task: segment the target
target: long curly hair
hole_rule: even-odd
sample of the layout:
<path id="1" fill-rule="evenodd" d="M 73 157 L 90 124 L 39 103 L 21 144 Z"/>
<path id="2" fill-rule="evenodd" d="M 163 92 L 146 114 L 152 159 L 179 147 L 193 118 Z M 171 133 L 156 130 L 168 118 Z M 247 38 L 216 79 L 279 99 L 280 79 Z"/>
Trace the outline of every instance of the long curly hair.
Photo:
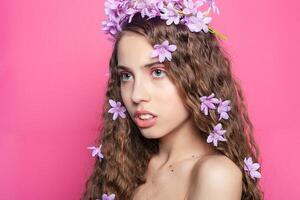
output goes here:
<path id="1" fill-rule="evenodd" d="M 147 19 L 142 18 L 140 14 L 136 14 L 132 19 L 131 23 L 126 22 L 122 23 L 122 31 L 116 35 L 114 46 L 109 65 L 110 73 L 107 85 L 106 98 L 102 110 L 102 124 L 99 128 L 99 135 L 96 142 L 101 148 L 104 158 L 100 160 L 96 159 L 92 173 L 85 184 L 85 189 L 80 200 L 94 200 L 101 197 L 103 193 L 116 194 L 116 199 L 129 200 L 133 198 L 133 192 L 137 187 L 146 182 L 144 175 L 151 157 L 159 151 L 158 139 L 148 139 L 142 136 L 134 121 L 129 117 L 112 120 L 112 115 L 107 111 L 111 108 L 107 100 L 112 99 L 122 101 L 120 91 L 120 79 L 116 68 L 118 63 L 117 57 L 118 43 L 127 30 L 144 36 L 153 46 L 166 40 L 178 47 L 172 54 L 172 61 L 163 62 L 170 70 L 168 76 L 176 87 L 197 128 L 200 135 L 205 141 L 212 129 L 218 122 L 218 117 L 215 112 L 210 111 L 208 116 L 203 115 L 199 108 L 199 97 L 213 93 L 220 99 L 230 99 L 232 108 L 229 114 L 230 118 L 222 124 L 226 131 L 225 136 L 226 142 L 219 143 L 216 149 L 229 158 L 239 167 L 243 174 L 242 200 L 263 200 L 263 194 L 257 181 L 252 180 L 243 169 L 244 165 L 244 158 L 251 156 L 254 162 L 258 162 L 259 150 L 253 135 L 253 126 L 249 118 L 241 86 L 232 73 L 230 60 L 228 55 L 221 47 L 220 43 L 214 34 L 201 32 L 193 33 L 184 25 L 168 25 L 158 17 Z"/>

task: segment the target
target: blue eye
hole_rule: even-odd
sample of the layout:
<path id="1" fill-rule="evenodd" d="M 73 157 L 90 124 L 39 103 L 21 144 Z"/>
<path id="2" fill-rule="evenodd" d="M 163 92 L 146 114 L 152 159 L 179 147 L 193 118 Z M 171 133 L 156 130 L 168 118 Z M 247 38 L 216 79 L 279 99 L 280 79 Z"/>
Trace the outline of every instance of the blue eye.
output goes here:
<path id="1" fill-rule="evenodd" d="M 153 70 L 151 74 L 154 76 L 154 79 L 158 79 L 164 77 L 165 74 L 166 76 L 166 72 L 164 70 L 160 69 L 157 69 Z M 119 75 L 119 80 L 120 78 L 121 82 L 125 82 L 129 81 L 132 75 L 130 73 L 126 72 L 120 72 Z"/>
<path id="2" fill-rule="evenodd" d="M 119 76 L 122 82 L 123 81 L 127 81 L 129 80 L 125 78 L 125 80 L 123 79 L 125 75 L 126 78 L 126 75 L 129 75 L 129 73 L 120 73 L 120 76 Z"/>
<path id="3" fill-rule="evenodd" d="M 159 72 L 154 74 L 159 75 L 157 77 L 154 78 L 159 78 L 163 76 L 159 76 L 162 74 L 166 74 L 167 73 L 163 70 L 159 69 L 156 69 L 152 71 L 155 72 Z"/>

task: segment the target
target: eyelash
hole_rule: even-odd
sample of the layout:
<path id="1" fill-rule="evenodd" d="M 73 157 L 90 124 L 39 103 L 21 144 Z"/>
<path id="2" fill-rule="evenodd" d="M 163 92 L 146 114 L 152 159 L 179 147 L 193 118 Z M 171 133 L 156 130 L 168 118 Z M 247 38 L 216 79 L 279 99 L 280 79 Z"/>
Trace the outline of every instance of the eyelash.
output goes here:
<path id="1" fill-rule="evenodd" d="M 127 82 L 128 80 L 125 81 L 121 78 L 123 78 L 123 75 L 127 74 L 131 74 L 128 72 L 123 72 L 125 71 L 119 73 L 119 78 L 121 81 L 122 82 Z M 160 71 L 166 74 L 166 71 L 165 71 L 161 69 L 155 69 L 151 71 L 151 74 L 156 71 Z M 164 76 L 160 77 L 154 77 L 154 79 L 160 79 L 164 77 Z"/>

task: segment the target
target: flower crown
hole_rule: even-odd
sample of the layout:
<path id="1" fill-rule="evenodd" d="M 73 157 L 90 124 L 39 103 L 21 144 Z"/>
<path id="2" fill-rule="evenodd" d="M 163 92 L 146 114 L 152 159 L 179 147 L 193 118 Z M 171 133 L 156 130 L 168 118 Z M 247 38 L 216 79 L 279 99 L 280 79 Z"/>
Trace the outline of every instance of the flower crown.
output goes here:
<path id="1" fill-rule="evenodd" d="M 223 35 L 212 28 L 209 24 L 212 20 L 212 18 L 209 14 L 211 10 L 219 15 L 220 12 L 214 1 L 215 0 L 196 0 L 194 3 L 193 0 L 105 0 L 105 13 L 109 18 L 101 23 L 106 34 L 110 34 L 114 38 L 117 33 L 122 31 L 121 26 L 123 22 L 128 20 L 129 23 L 131 23 L 133 16 L 137 13 L 141 13 L 142 19 L 147 15 L 147 20 L 155 17 L 159 15 L 161 19 L 166 20 L 166 24 L 170 26 L 173 22 L 175 25 L 182 24 L 187 26 L 191 32 L 198 32 L 202 31 L 206 33 L 209 32 L 213 33 L 225 40 L 226 36 Z M 199 7 L 206 8 L 203 12 L 198 9 Z"/>

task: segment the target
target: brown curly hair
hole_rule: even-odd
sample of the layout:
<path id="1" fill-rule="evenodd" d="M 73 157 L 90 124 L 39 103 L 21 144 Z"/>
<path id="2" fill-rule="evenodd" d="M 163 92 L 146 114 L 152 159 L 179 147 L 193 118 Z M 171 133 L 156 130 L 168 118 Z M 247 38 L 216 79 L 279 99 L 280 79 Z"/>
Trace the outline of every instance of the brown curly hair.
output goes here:
<path id="1" fill-rule="evenodd" d="M 131 23 L 126 22 L 122 23 L 122 31 L 116 35 L 113 52 L 110 61 L 110 75 L 107 85 L 106 97 L 102 112 L 102 123 L 96 143 L 102 145 L 101 149 L 104 156 L 102 160 L 96 159 L 92 173 L 85 185 L 85 190 L 80 200 L 94 200 L 101 197 L 102 193 L 114 193 L 117 199 L 128 200 L 132 199 L 134 190 L 146 181 L 144 175 L 151 157 L 159 151 L 158 139 L 148 139 L 143 137 L 135 124 L 130 117 L 118 119 L 114 122 L 108 111 L 110 107 L 108 100 L 113 99 L 122 101 L 120 93 L 120 82 L 116 67 L 118 63 L 117 57 L 118 43 L 127 30 L 144 36 L 153 46 L 166 40 L 177 46 L 177 50 L 172 53 L 172 62 L 167 61 L 163 62 L 170 70 L 169 77 L 176 87 L 186 107 L 191 114 L 201 137 L 205 140 L 218 120 L 218 116 L 213 112 L 209 111 L 209 116 L 204 116 L 199 109 L 199 97 L 213 93 L 219 98 L 231 100 L 230 118 L 222 124 L 226 130 L 225 137 L 227 141 L 219 144 L 216 149 L 229 158 L 239 167 L 243 174 L 242 200 L 263 200 L 263 194 L 257 181 L 252 180 L 243 169 L 245 157 L 251 156 L 254 162 L 258 162 L 259 150 L 253 136 L 253 126 L 249 118 L 241 87 L 232 73 L 229 57 L 221 47 L 220 43 L 214 34 L 201 32 L 193 33 L 184 25 L 166 25 L 164 20 L 157 17 L 145 20 L 137 13 L 132 19 Z"/>

